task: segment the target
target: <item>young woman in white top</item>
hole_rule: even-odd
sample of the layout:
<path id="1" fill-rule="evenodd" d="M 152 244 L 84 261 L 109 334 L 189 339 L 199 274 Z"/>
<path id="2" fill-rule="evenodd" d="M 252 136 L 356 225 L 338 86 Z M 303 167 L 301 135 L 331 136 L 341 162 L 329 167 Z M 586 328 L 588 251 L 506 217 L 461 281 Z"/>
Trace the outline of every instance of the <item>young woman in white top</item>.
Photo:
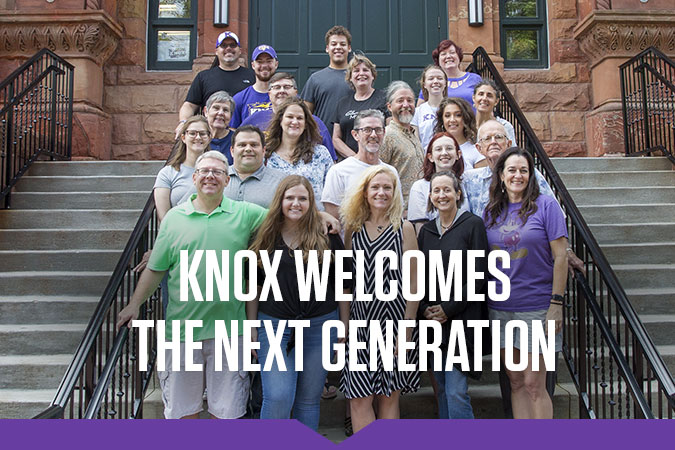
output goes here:
<path id="1" fill-rule="evenodd" d="M 514 128 L 512 124 L 503 118 L 496 116 L 495 110 L 500 98 L 500 91 L 495 83 L 491 80 L 483 79 L 475 86 L 473 96 L 473 101 L 476 112 L 476 128 L 478 129 L 485 122 L 489 120 L 496 120 L 504 126 L 508 138 L 511 142 L 513 146 L 517 146 Z"/>
<path id="2" fill-rule="evenodd" d="M 465 170 L 487 166 L 487 161 L 483 155 L 479 153 L 475 145 L 475 141 L 477 132 L 475 116 L 471 105 L 466 101 L 460 98 L 450 97 L 442 100 L 437 113 L 437 123 L 435 131 L 440 132 L 446 131 L 452 135 L 459 145 L 464 162 Z"/>
<path id="3" fill-rule="evenodd" d="M 447 94 L 447 79 L 442 68 L 436 65 L 429 65 L 423 71 L 419 81 L 425 102 L 417 107 L 413 118 L 411 124 L 417 128 L 423 149 L 426 149 L 434 133 L 437 121 L 437 111 L 440 104 Z"/>

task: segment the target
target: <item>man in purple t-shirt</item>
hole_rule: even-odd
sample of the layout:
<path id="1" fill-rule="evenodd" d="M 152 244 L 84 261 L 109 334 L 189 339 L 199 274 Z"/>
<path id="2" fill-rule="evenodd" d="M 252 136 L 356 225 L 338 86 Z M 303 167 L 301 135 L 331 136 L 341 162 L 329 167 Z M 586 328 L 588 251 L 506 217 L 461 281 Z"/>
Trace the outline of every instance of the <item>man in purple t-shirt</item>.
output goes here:
<path id="1" fill-rule="evenodd" d="M 267 129 L 276 110 L 281 103 L 286 99 L 290 97 L 296 97 L 298 93 L 296 81 L 293 76 L 285 72 L 277 72 L 269 81 L 269 95 L 271 103 L 271 109 L 256 112 L 244 120 L 240 125 L 253 125 L 264 131 L 267 138 Z M 319 129 L 322 139 L 322 143 L 329 151 L 334 161 L 337 159 L 333 145 L 331 135 L 326 126 L 319 117 L 312 115 Z"/>
<path id="2" fill-rule="evenodd" d="M 247 88 L 238 93 L 234 96 L 235 108 L 230 124 L 230 128 L 237 128 L 244 120 L 255 112 L 267 110 L 271 108 L 270 98 L 268 94 L 269 81 L 275 73 L 278 66 L 278 59 L 275 51 L 270 45 L 260 45 L 254 49 L 251 59 L 251 65 L 255 73 L 256 81 L 254 85 Z"/>

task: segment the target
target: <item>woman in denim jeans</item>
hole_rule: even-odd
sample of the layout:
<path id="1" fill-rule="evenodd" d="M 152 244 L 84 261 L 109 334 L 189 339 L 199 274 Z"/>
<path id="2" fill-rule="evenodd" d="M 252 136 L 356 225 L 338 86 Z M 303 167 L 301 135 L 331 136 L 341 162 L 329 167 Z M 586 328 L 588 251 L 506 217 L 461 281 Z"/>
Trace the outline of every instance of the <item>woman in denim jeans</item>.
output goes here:
<path id="1" fill-rule="evenodd" d="M 335 270 L 333 256 L 335 251 L 345 249 L 339 235 L 333 234 L 327 236 L 323 234 L 312 186 L 306 178 L 298 175 L 292 175 L 285 178 L 278 186 L 267 216 L 250 247 L 254 252 L 269 251 L 271 261 L 274 251 L 282 251 L 276 276 L 283 301 L 275 301 L 271 288 L 267 298 L 259 298 L 247 304 L 247 319 L 269 321 L 275 333 L 284 321 L 284 329 L 281 344 L 285 370 L 275 360 L 270 370 L 261 372 L 263 395 L 261 419 L 288 419 L 292 417 L 316 431 L 319 423 L 320 401 L 327 373 L 322 364 L 322 326 L 325 321 L 338 319 L 338 305 L 335 299 Z M 309 291 L 309 301 L 301 301 L 296 272 L 296 258 L 302 258 L 306 268 L 310 250 L 317 250 L 320 269 L 325 256 L 331 258 L 330 271 L 325 298 L 317 298 L 320 294 Z M 287 325 L 287 320 L 309 320 L 310 326 L 303 329 L 303 367 L 301 371 L 295 368 L 296 342 L 294 332 Z M 261 369 L 265 368 L 270 346 L 266 328 L 262 322 L 257 334 L 261 346 L 257 354 Z M 347 324 L 349 305 L 341 301 L 339 317 Z M 259 266 L 257 280 L 259 294 L 265 279 L 265 272 Z M 337 340 L 334 327 L 329 339 L 331 348 Z M 323 255 L 325 250 L 331 250 L 330 254 Z"/>

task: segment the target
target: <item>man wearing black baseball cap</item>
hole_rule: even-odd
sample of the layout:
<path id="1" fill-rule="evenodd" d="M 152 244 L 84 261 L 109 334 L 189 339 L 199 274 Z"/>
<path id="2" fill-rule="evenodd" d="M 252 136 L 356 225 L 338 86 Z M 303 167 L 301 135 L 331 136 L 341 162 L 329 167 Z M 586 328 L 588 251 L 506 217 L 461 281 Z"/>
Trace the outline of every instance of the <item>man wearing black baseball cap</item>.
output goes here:
<path id="1" fill-rule="evenodd" d="M 251 58 L 251 64 L 256 76 L 255 84 L 243 90 L 234 96 L 235 108 L 229 127 L 236 128 L 247 118 L 256 112 L 271 109 L 271 101 L 268 93 L 269 87 L 269 81 L 275 73 L 278 66 L 278 60 L 276 52 L 271 46 L 263 44 L 258 46 L 253 50 Z"/>
<path id="2" fill-rule="evenodd" d="M 257 81 L 254 71 L 240 65 L 239 59 L 241 55 L 240 40 L 234 32 L 226 31 L 219 35 L 216 44 L 216 54 L 218 61 L 218 65 L 199 73 L 193 81 L 188 92 L 187 97 L 179 112 L 179 122 L 176 130 L 177 134 L 182 123 L 203 108 L 208 98 L 217 91 L 226 91 L 232 96 L 244 89 L 253 85 Z"/>

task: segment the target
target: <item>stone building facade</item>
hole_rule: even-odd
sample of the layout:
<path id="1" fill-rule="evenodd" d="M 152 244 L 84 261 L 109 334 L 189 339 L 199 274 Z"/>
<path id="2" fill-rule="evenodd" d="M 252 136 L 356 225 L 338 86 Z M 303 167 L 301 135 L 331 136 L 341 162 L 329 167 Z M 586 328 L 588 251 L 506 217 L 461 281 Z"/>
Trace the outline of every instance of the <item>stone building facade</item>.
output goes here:
<path id="1" fill-rule="evenodd" d="M 76 66 L 73 136 L 73 156 L 81 158 L 112 159 L 159 159 L 168 156 L 179 108 L 196 73 L 208 67 L 213 59 L 213 45 L 219 32 L 230 29 L 241 37 L 243 54 L 249 54 L 249 0 L 233 0 L 219 3 L 228 5 L 229 21 L 226 27 L 214 26 L 214 1 L 196 0 L 196 57 L 192 62 L 192 71 L 149 71 L 146 58 L 149 21 L 147 0 L 0 0 L 0 81 L 8 75 L 26 59 L 46 46 Z M 483 45 L 497 65 L 547 151 L 554 156 L 592 156 L 623 152 L 621 105 L 618 66 L 645 48 L 655 46 L 668 55 L 675 56 L 675 7 L 670 0 L 540 0 L 545 7 L 547 60 L 545 69 L 504 69 L 500 40 L 503 30 L 499 10 L 505 0 L 482 0 L 483 26 L 469 26 L 469 3 L 465 0 L 447 0 L 448 36 L 468 51 L 464 61 L 470 62 L 470 50 Z"/>

